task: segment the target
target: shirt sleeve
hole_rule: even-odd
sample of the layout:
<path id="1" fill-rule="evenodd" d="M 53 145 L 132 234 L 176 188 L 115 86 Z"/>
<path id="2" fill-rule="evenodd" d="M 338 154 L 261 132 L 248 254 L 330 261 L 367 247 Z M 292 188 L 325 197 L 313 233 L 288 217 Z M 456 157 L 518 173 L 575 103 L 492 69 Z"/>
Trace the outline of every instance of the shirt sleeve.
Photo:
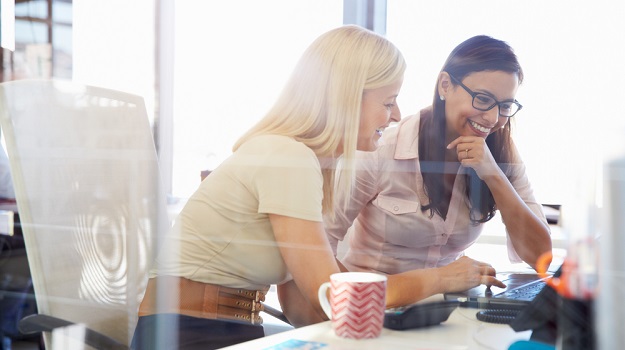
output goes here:
<path id="1" fill-rule="evenodd" d="M 319 162 L 314 152 L 302 143 L 292 141 L 286 144 L 282 142 L 277 143 L 263 155 L 252 176 L 259 203 L 258 212 L 282 215 L 311 221 L 322 222 L 323 178 Z"/>
<path id="2" fill-rule="evenodd" d="M 510 181 L 517 193 L 533 213 L 547 225 L 547 220 L 541 205 L 535 198 L 531 184 L 526 173 L 526 168 L 517 153 L 517 162 L 510 164 L 507 173 L 510 174 Z M 507 245 L 508 254 L 510 262 L 514 263 L 518 263 L 523 261 L 513 247 L 507 228 L 506 227 Z"/>
<path id="3" fill-rule="evenodd" d="M 349 229 L 360 212 L 370 201 L 374 199 L 378 192 L 378 188 L 377 184 L 379 168 L 378 163 L 378 152 L 363 152 L 359 151 L 355 162 L 356 170 L 354 182 L 349 196 L 344 197 L 335 196 L 333 214 L 328 214 L 324 216 L 324 225 L 328 239 L 335 255 L 337 254 L 337 250 L 338 242 L 343 240 Z M 339 179 L 338 186 L 343 186 L 344 179 Z"/>

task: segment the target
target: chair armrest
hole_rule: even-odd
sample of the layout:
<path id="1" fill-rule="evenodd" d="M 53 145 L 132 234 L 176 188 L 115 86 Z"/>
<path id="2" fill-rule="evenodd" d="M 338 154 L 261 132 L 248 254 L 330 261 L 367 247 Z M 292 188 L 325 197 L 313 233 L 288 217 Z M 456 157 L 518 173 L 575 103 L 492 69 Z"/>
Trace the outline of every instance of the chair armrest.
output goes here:
<path id="1" fill-rule="evenodd" d="M 270 306 L 265 304 L 263 304 L 264 309 L 263 311 L 268 314 L 288 324 L 288 325 L 292 325 L 291 324 L 286 317 L 281 311 Z"/>
<path id="2" fill-rule="evenodd" d="M 65 327 L 76 324 L 75 323 L 47 315 L 35 314 L 22 318 L 19 322 L 18 328 L 21 333 L 26 334 L 31 334 L 41 332 L 51 332 L 55 329 Z M 78 339 L 84 342 L 84 343 L 97 349 L 108 350 L 129 350 L 128 346 L 124 345 L 109 337 L 88 328 L 85 328 L 84 339 Z"/>

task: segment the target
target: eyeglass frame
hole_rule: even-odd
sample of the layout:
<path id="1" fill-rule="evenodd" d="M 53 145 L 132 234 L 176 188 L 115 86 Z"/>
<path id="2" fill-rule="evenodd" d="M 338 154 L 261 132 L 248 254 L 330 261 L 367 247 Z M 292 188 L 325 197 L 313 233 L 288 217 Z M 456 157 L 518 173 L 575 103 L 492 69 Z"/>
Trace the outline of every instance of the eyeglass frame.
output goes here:
<path id="1" fill-rule="evenodd" d="M 478 92 L 473 91 L 465 85 L 458 79 L 452 75 L 448 71 L 447 73 L 451 79 L 456 82 L 468 93 L 472 96 L 472 107 L 480 111 L 488 111 L 492 109 L 496 106 L 498 107 L 499 116 L 510 118 L 517 114 L 523 107 L 519 102 L 515 99 L 511 101 L 499 101 L 492 96 L 484 93 Z M 485 109 L 474 106 L 475 97 L 478 95 L 485 95 L 491 98 L 495 101 L 491 106 Z M 517 104 L 518 108 L 512 115 L 508 116 L 502 115 L 501 110 L 501 104 L 506 102 L 511 103 Z"/>

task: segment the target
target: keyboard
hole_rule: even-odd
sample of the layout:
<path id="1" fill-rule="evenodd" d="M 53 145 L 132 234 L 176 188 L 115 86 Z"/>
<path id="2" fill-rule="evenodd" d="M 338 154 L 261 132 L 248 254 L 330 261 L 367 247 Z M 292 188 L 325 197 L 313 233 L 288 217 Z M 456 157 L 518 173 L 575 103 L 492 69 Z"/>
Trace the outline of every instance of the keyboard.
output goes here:
<path id="1" fill-rule="evenodd" d="M 545 281 L 540 280 L 533 283 L 509 290 L 507 290 L 501 293 L 496 295 L 495 298 L 502 298 L 506 299 L 517 300 L 530 301 L 534 299 L 546 285 Z"/>

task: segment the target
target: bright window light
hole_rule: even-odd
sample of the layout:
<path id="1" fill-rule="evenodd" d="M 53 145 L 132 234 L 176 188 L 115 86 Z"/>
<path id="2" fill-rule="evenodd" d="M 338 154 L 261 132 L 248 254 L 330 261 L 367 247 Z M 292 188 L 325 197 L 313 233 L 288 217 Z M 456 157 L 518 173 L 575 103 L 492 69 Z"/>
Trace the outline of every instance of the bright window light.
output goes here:
<path id="1" fill-rule="evenodd" d="M 15 5 L 14 0 L 0 0 L 0 47 L 13 51 L 15 50 Z"/>

